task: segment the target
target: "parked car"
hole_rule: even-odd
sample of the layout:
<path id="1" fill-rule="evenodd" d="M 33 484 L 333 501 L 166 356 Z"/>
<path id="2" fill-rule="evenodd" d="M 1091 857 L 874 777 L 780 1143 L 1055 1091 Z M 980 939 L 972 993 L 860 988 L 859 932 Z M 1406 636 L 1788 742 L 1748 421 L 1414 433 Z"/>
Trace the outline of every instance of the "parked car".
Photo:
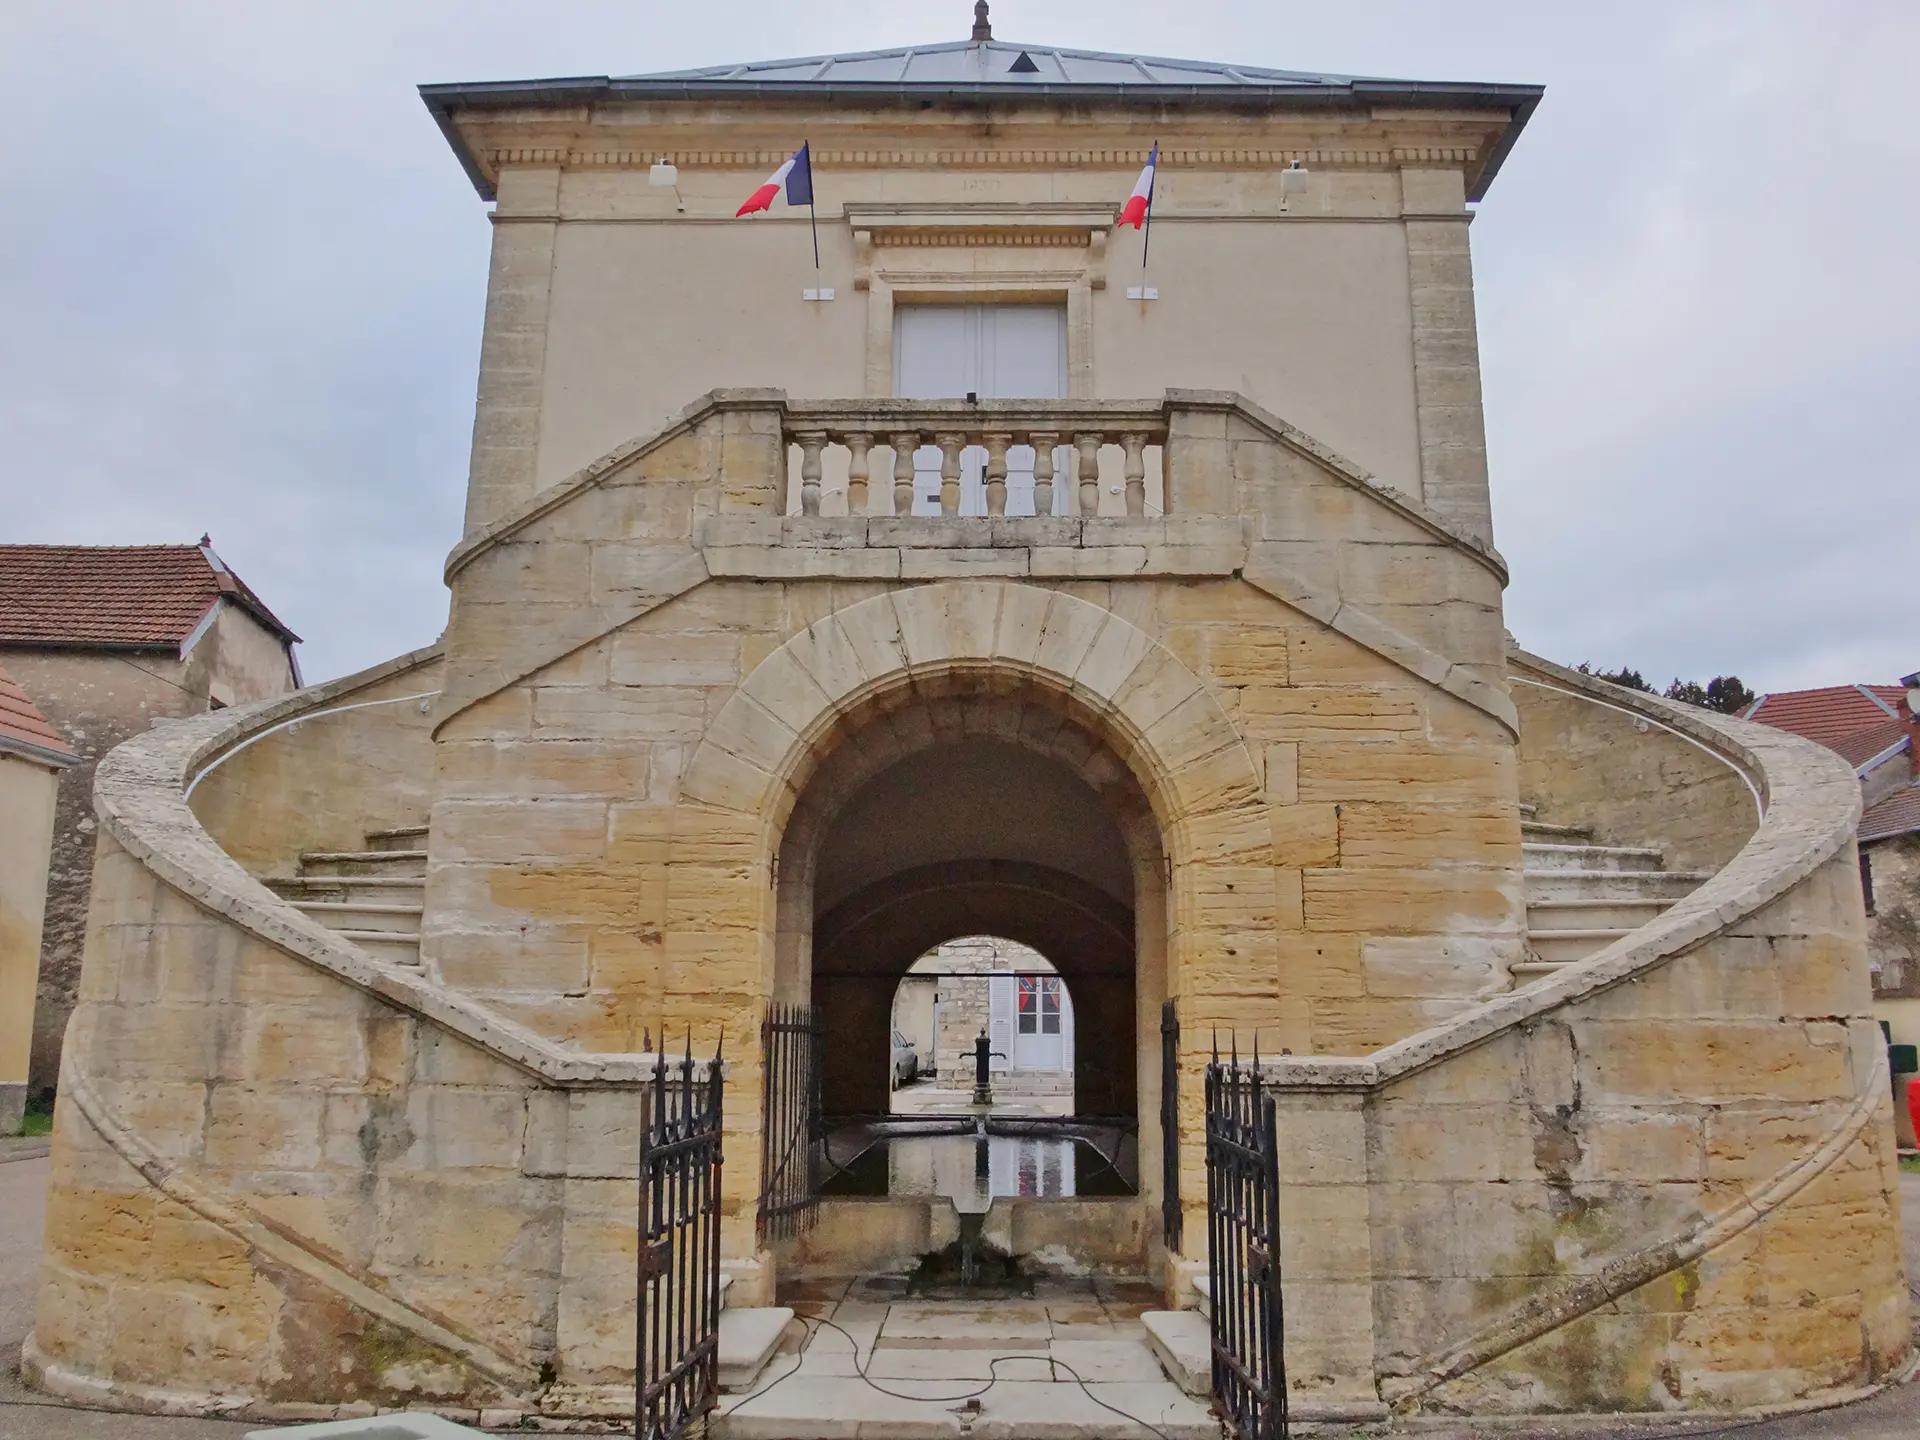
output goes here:
<path id="1" fill-rule="evenodd" d="M 915 1046 L 899 1031 L 895 1029 L 892 1033 L 892 1084 L 896 1088 L 912 1081 L 918 1077 L 919 1069 L 918 1055 Z"/>

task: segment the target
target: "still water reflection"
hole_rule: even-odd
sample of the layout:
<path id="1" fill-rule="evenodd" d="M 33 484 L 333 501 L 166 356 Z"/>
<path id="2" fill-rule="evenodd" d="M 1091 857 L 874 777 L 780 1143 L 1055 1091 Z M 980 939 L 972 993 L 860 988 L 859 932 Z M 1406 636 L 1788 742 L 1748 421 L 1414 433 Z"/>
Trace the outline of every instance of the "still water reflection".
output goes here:
<path id="1" fill-rule="evenodd" d="M 877 1134 L 850 1160 L 845 1159 L 848 1147 L 843 1136 L 830 1148 L 845 1163 L 820 1187 L 825 1195 L 914 1197 L 949 1196 L 962 1211 L 982 1209 L 994 1198 L 1002 1196 L 1038 1198 L 1124 1196 L 1137 1192 L 1110 1155 L 1084 1137 L 1055 1135 Z"/>

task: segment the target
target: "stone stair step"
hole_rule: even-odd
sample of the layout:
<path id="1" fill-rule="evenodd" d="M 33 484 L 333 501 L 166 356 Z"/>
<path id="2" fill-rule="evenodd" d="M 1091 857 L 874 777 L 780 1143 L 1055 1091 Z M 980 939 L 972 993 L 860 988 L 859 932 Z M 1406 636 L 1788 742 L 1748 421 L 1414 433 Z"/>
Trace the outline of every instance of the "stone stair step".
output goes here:
<path id="1" fill-rule="evenodd" d="M 296 908 L 334 929 L 407 936 L 418 939 L 424 908 L 418 905 L 316 901 L 294 901 Z"/>
<path id="2" fill-rule="evenodd" d="M 724 1308 L 720 1315 L 718 1352 L 720 1389 L 724 1392 L 737 1392 L 751 1387 L 778 1348 L 795 1313 L 789 1306 Z"/>
<path id="3" fill-rule="evenodd" d="M 427 850 L 426 842 L 429 832 L 429 825 L 420 825 L 375 830 L 364 832 L 364 839 L 368 849 L 378 851 Z"/>
<path id="4" fill-rule="evenodd" d="M 427 856 L 425 849 L 407 850 L 316 851 L 303 853 L 300 859 L 301 877 L 359 875 L 385 875 L 424 878 Z"/>
<path id="5" fill-rule="evenodd" d="M 1593 832 L 1590 826 L 1575 826 L 1551 824 L 1523 818 L 1521 826 L 1523 841 L 1535 841 L 1543 843 L 1593 843 Z"/>
<path id="6" fill-rule="evenodd" d="M 424 877 L 370 876 L 307 876 L 291 878 L 268 878 L 263 882 L 281 898 L 293 901 L 356 903 L 420 903 L 424 897 Z"/>
<path id="7" fill-rule="evenodd" d="M 1529 904 L 1559 901 L 1581 901 L 1658 899 L 1672 901 L 1682 898 L 1710 877 L 1702 872 L 1610 870 L 1585 871 L 1572 869 L 1545 870 L 1528 869 L 1524 875 L 1525 892 Z"/>
<path id="8" fill-rule="evenodd" d="M 374 931 L 351 929 L 336 929 L 334 933 L 389 963 L 417 968 L 421 967 L 420 950 L 420 937 L 416 934 L 404 934 L 388 931 Z"/>
<path id="9" fill-rule="evenodd" d="M 1192 1287 L 1196 1295 L 1198 1312 L 1210 1322 L 1212 1311 L 1212 1281 L 1210 1275 L 1204 1272 L 1194 1274 L 1192 1281 Z"/>
<path id="10" fill-rule="evenodd" d="M 1530 934 L 1580 930 L 1637 928 L 1669 909 L 1674 902 L 1663 898 L 1610 897 L 1606 898 L 1567 900 L 1528 900 L 1527 923 Z"/>
<path id="11" fill-rule="evenodd" d="M 1175 1311 L 1146 1311 L 1139 1316 L 1150 1347 L 1170 1380 L 1189 1395 L 1204 1398 L 1211 1394 L 1211 1353 L 1210 1320 L 1195 1308 Z"/>
<path id="12" fill-rule="evenodd" d="M 1572 963 L 1597 953 L 1620 938 L 1633 933 L 1633 928 L 1599 928 L 1552 931 L 1530 931 L 1526 939 L 1534 961 L 1555 965 Z M 1515 965 L 1515 973 L 1522 967 Z"/>
<path id="13" fill-rule="evenodd" d="M 1660 871 L 1663 865 L 1662 851 L 1653 848 L 1541 843 L 1524 843 L 1523 848 L 1524 863 L 1527 870 L 1642 871 Z"/>

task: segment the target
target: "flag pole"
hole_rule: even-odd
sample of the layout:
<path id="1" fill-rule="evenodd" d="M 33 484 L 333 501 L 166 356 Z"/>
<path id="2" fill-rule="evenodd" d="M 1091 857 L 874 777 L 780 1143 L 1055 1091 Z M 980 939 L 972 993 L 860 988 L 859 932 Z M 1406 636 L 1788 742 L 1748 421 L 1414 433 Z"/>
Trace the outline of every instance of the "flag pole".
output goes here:
<path id="1" fill-rule="evenodd" d="M 817 211 L 811 164 L 810 140 L 803 140 L 803 149 L 807 151 L 808 163 L 808 179 L 810 222 L 816 272 L 820 269 L 820 261 L 817 226 Z"/>
<path id="2" fill-rule="evenodd" d="M 1143 233 L 1141 299 L 1143 312 L 1147 303 L 1146 284 L 1148 257 L 1150 248 L 1152 212 L 1154 192 L 1157 188 L 1157 162 L 1149 186 Z M 1151 152 L 1157 161 L 1157 138 Z"/>

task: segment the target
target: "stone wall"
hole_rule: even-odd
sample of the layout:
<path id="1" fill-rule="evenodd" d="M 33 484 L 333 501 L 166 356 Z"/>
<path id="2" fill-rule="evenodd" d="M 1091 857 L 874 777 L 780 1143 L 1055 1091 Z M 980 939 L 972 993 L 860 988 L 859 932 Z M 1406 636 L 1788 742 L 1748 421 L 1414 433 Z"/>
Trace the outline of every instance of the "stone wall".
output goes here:
<path id="1" fill-rule="evenodd" d="M 1767 1404 L 1881 1381 L 1906 1358 L 1910 1342 L 1884 1050 L 1873 1022 L 1852 840 L 1859 791 L 1850 770 L 1828 751 L 1764 727 L 1704 717 L 1520 656 L 1517 663 L 1575 697 L 1657 721 L 1710 747 L 1769 795 L 1768 815 L 1730 864 L 1665 915 L 1593 957 L 1362 1061 L 1277 1062 L 1283 1144 L 1302 1158 L 1281 1205 L 1289 1312 L 1315 1314 L 1313 1330 L 1288 1337 L 1288 1374 L 1305 1399 L 1387 1402 L 1447 1412 L 1721 1409 Z M 1349 1389 L 1361 1353 L 1372 1357 L 1374 1381 Z"/>
<path id="2" fill-rule="evenodd" d="M 80 975 L 96 829 L 91 799 L 96 765 L 110 749 L 163 720 L 205 713 L 213 703 L 236 705 L 287 693 L 294 683 L 286 646 L 232 604 L 222 604 L 220 614 L 184 660 L 168 650 L 127 654 L 84 650 L 4 649 L 0 659 L 72 745 L 78 760 L 61 776 L 40 960 L 30 1085 L 35 1092 L 50 1092 L 57 1080 L 61 1044 Z"/>
<path id="3" fill-rule="evenodd" d="M 1590 827 L 1601 844 L 1661 849 L 1669 869 L 1711 871 L 1727 863 L 1755 831 L 1761 801 L 1753 781 L 1711 747 L 1658 718 L 1570 688 L 1555 667 L 1532 667 L 1522 656 L 1514 667 L 1513 697 L 1522 717 L 1519 753 L 1521 799 L 1537 806 L 1537 820 L 1547 823 Z"/>
<path id="4" fill-rule="evenodd" d="M 634 1159 L 650 1057 L 569 1052 L 480 1009 L 416 971 L 375 960 L 287 907 L 223 853 L 179 797 L 205 765 L 288 720 L 389 687 L 432 665 L 431 651 L 289 699 L 183 722 L 125 744 L 100 768 L 101 841 L 91 906 L 87 962 L 58 1106 L 45 1269 L 28 1374 L 56 1392 L 134 1408 L 178 1410 L 183 1392 L 226 1412 L 299 1420 L 428 1402 L 473 1420 L 487 1406 L 510 1422 L 542 1400 L 568 1413 L 631 1410 Z M 381 704 L 354 712 L 367 725 L 397 708 Z M 320 723 L 307 731 L 327 747 L 341 733 Z M 761 1288 L 749 1268 L 740 1292 L 751 1300 Z"/>
<path id="5" fill-rule="evenodd" d="M 440 685 L 440 651 L 428 647 L 380 667 L 381 676 L 357 685 L 317 713 L 305 713 L 227 756 L 198 777 L 190 799 L 196 816 L 223 849 L 255 876 L 292 876 L 303 851 L 361 850 L 370 831 L 424 825 L 428 822 L 433 766 L 430 709 Z M 259 803 L 263 794 L 276 797 L 272 805 Z"/>
<path id="6" fill-rule="evenodd" d="M 1875 843 L 1866 849 L 1871 869 L 1875 903 L 1874 912 L 1868 919 L 1868 943 L 1875 971 L 1875 995 L 1890 1000 L 1920 1000 L 1920 835 L 1906 835 Z"/>

